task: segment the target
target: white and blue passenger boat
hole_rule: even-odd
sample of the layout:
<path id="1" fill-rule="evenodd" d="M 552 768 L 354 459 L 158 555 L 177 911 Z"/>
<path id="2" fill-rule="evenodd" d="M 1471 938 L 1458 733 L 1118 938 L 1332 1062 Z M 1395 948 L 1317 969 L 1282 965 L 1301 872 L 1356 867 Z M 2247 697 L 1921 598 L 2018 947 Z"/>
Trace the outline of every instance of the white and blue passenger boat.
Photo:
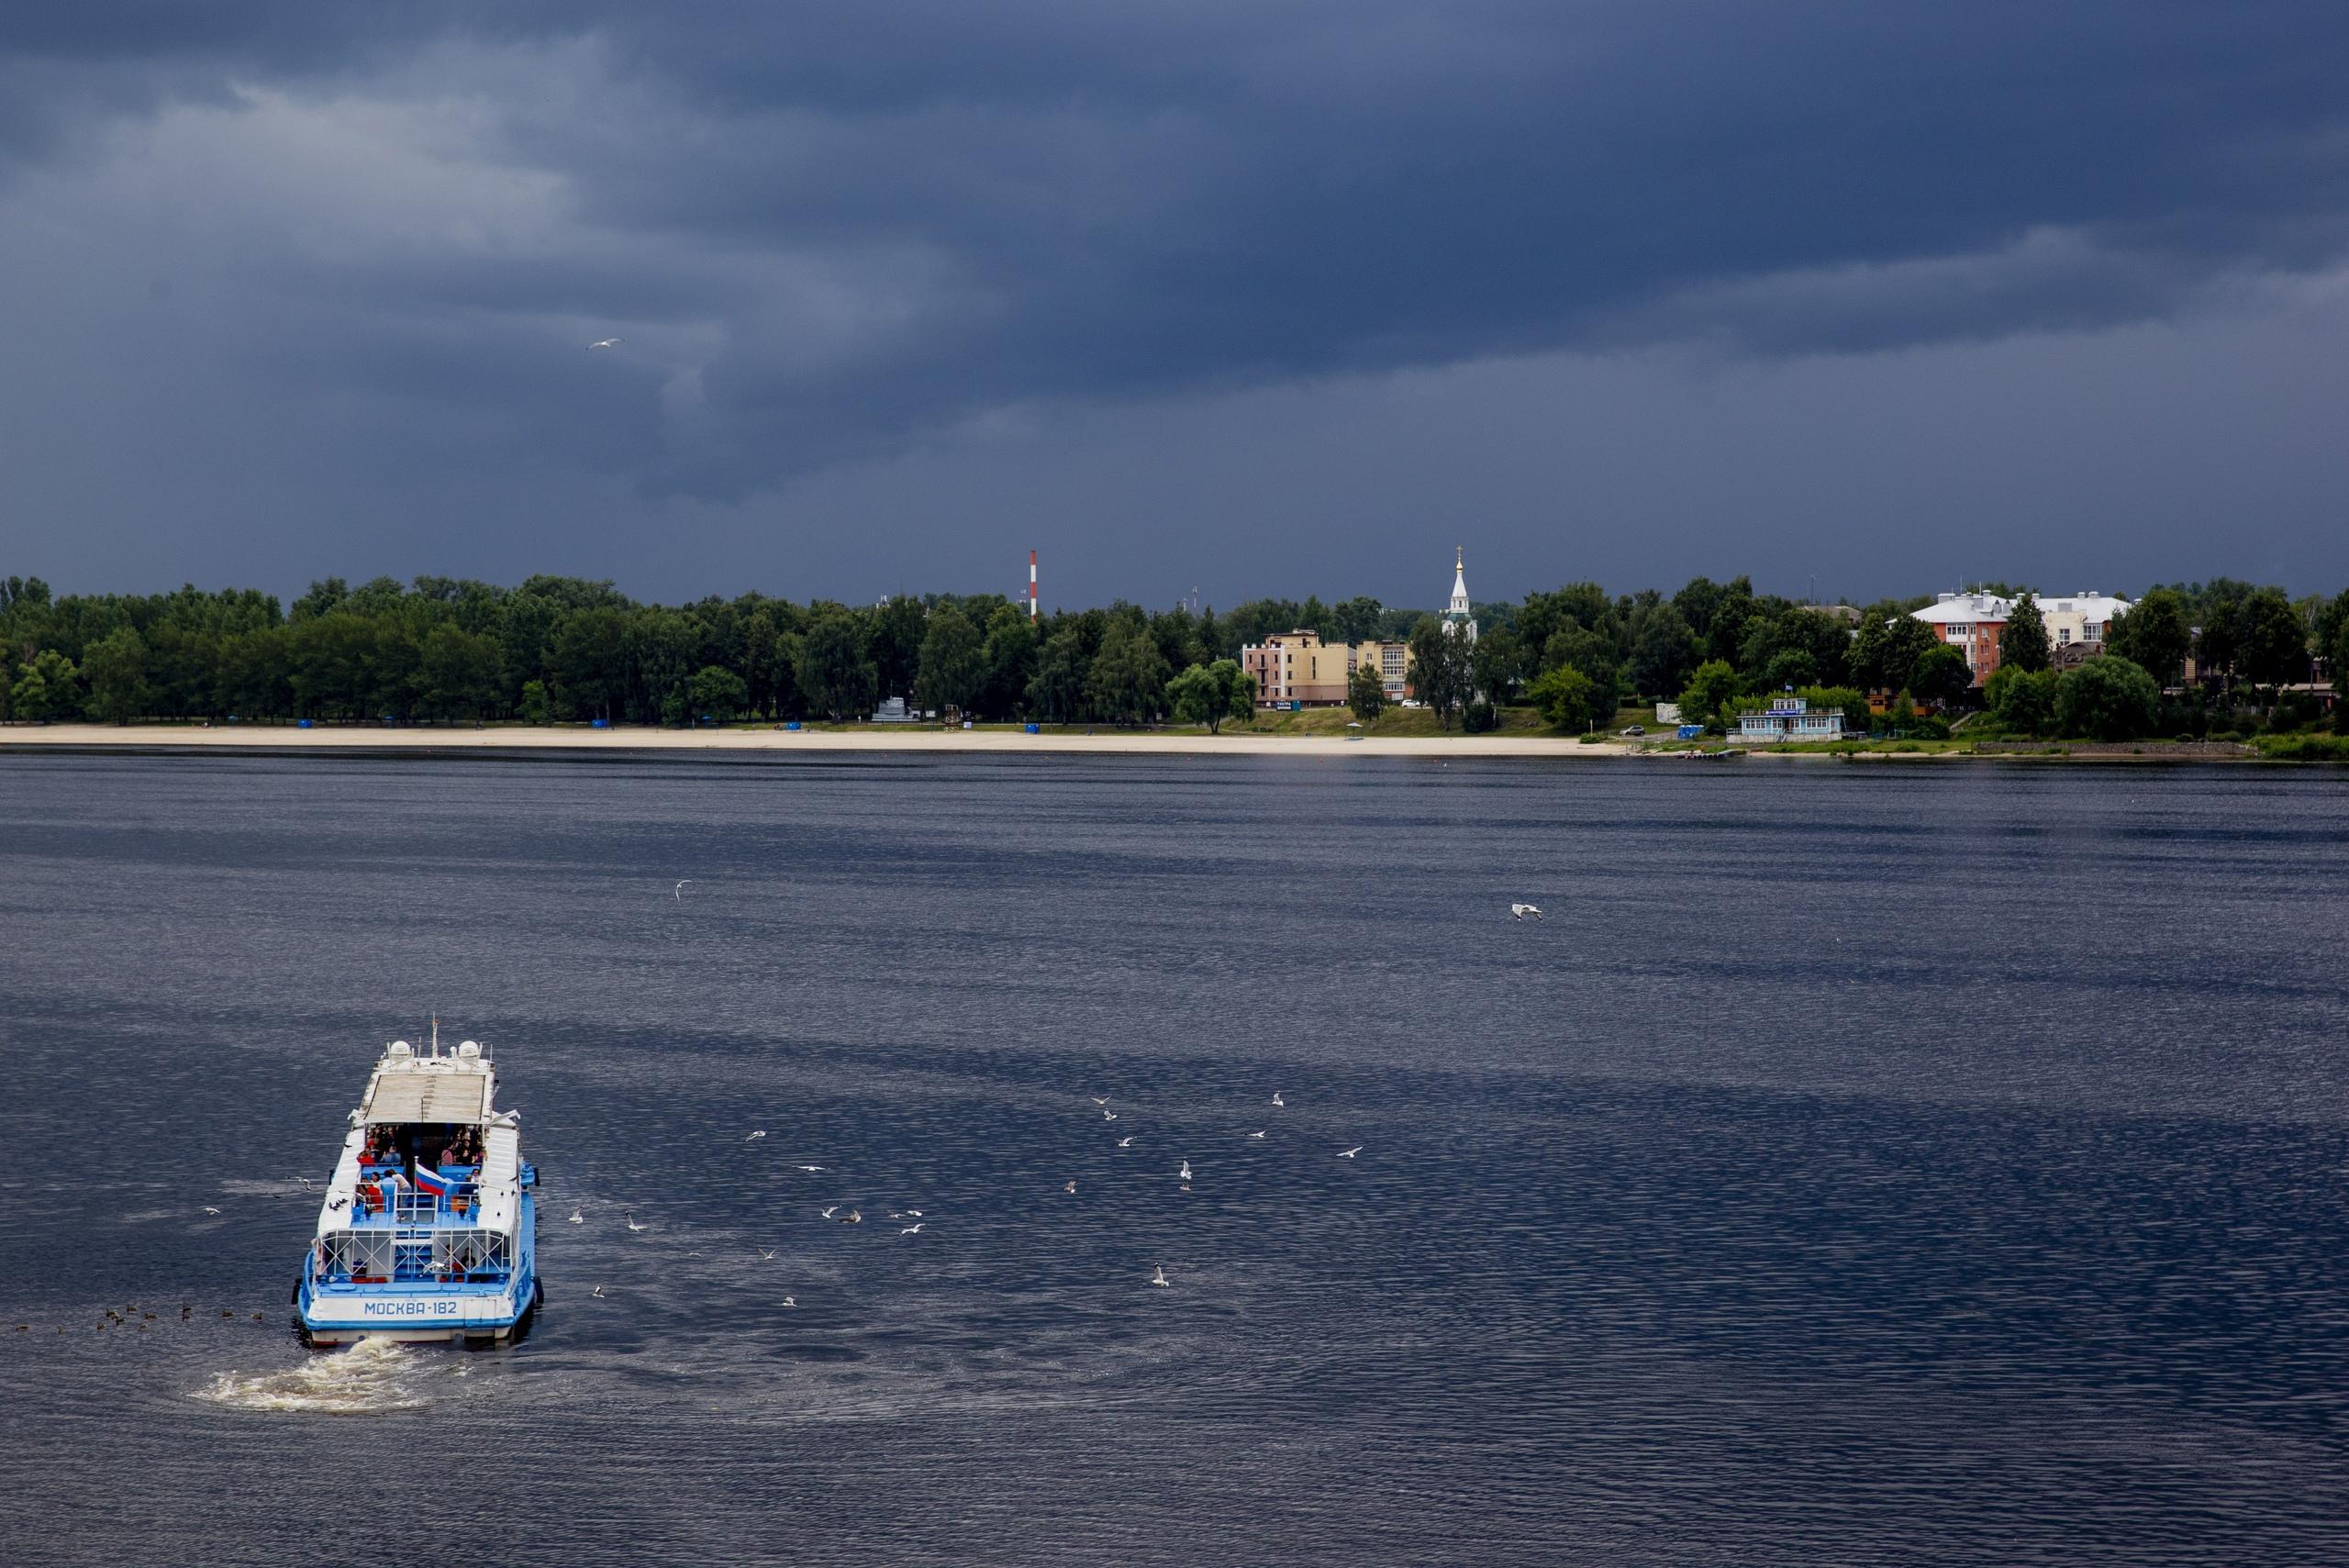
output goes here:
<path id="1" fill-rule="evenodd" d="M 393 1040 L 376 1063 L 340 1151 L 294 1295 L 301 1329 L 311 1344 L 333 1345 L 366 1338 L 486 1342 L 509 1338 L 522 1326 L 536 1303 L 534 1168 L 520 1158 L 518 1116 L 495 1109 L 495 1076 L 485 1048 L 467 1040 L 445 1056 L 438 1044 L 437 1028 L 426 1051 Z"/>

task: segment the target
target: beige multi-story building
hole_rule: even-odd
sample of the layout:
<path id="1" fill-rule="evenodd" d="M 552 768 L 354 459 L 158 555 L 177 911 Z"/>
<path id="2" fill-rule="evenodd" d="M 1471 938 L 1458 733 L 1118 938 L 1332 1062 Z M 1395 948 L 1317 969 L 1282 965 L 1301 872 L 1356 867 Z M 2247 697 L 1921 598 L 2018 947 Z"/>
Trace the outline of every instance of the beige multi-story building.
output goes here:
<path id="1" fill-rule="evenodd" d="M 1353 662 L 1353 650 L 1343 644 L 1325 644 L 1314 629 L 1297 629 L 1268 636 L 1264 643 L 1243 646 L 1240 661 L 1243 672 L 1256 679 L 1256 701 L 1258 707 L 1275 708 L 1337 706 L 1346 701 L 1346 686 Z"/>
<path id="2" fill-rule="evenodd" d="M 1391 704 L 1401 704 L 1408 692 L 1411 656 L 1408 643 L 1398 640 L 1371 640 L 1355 645 L 1351 651 L 1350 671 L 1366 663 L 1378 670 L 1386 698 Z"/>

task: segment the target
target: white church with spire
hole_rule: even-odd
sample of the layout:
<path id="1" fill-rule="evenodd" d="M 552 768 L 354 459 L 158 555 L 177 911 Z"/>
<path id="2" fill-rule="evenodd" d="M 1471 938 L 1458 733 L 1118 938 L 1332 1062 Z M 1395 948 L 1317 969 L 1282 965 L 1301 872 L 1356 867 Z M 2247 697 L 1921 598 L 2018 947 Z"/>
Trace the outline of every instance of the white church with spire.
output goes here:
<path id="1" fill-rule="evenodd" d="M 1463 635 L 1472 643 L 1476 639 L 1478 632 L 1477 623 L 1472 615 L 1470 602 L 1464 582 L 1464 547 L 1455 547 L 1455 578 L 1448 606 L 1442 617 L 1443 628 L 1449 633 Z"/>

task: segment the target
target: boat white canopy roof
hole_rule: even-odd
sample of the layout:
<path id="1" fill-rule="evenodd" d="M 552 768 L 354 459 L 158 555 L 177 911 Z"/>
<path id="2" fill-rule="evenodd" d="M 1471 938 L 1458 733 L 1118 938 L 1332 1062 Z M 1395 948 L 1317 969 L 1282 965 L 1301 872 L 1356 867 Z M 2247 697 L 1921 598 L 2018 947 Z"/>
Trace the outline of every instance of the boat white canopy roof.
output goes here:
<path id="1" fill-rule="evenodd" d="M 368 1125 L 425 1123 L 480 1125 L 489 1117 L 494 1089 L 494 1076 L 487 1061 L 478 1056 L 415 1056 L 396 1048 L 380 1061 L 370 1081 L 362 1110 L 362 1121 Z"/>

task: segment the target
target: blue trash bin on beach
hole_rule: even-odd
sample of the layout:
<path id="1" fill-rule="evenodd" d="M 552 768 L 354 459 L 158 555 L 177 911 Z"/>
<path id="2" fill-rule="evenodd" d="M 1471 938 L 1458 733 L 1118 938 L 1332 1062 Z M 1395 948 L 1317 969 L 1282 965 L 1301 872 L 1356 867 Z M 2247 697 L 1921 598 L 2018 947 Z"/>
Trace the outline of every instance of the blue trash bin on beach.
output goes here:
<path id="1" fill-rule="evenodd" d="M 610 726 L 609 719 L 599 717 L 591 721 L 591 728 L 596 729 L 607 729 Z"/>
<path id="2" fill-rule="evenodd" d="M 304 729 L 309 729 L 314 728 L 314 721 L 306 717 L 297 721 L 297 728 Z"/>
<path id="3" fill-rule="evenodd" d="M 1041 734 L 1041 725 L 1037 723 L 1029 723 L 1024 726 L 1026 733 L 1032 735 Z"/>
<path id="4" fill-rule="evenodd" d="M 784 728 L 789 731 L 798 731 L 802 729 L 802 722 L 795 720 L 787 722 Z"/>

